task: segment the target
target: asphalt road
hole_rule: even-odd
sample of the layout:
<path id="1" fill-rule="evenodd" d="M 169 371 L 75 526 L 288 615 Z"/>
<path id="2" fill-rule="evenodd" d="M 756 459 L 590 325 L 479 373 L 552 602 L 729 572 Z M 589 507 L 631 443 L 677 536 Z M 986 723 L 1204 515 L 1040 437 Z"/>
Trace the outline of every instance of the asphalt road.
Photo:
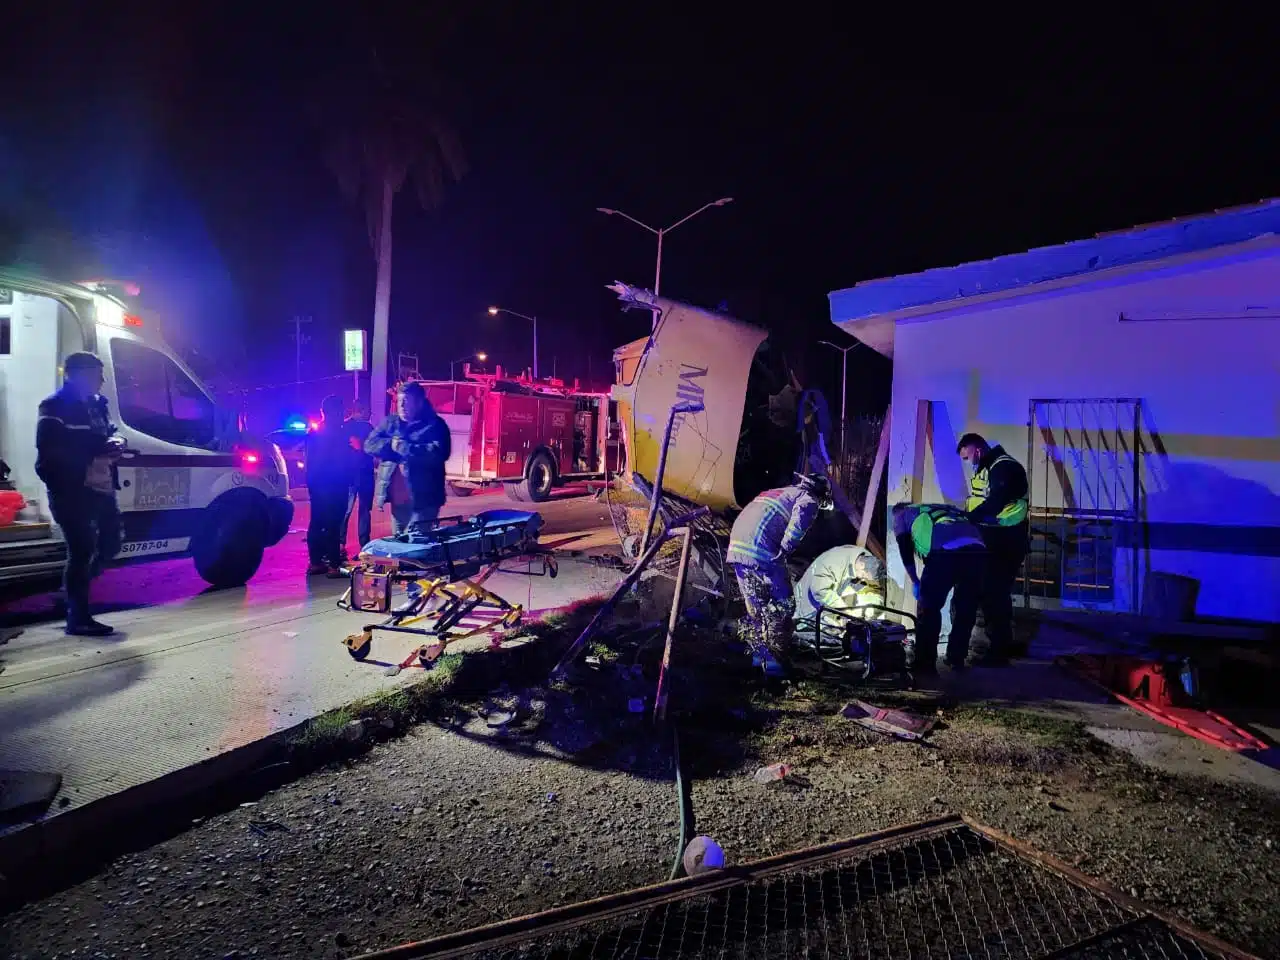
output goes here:
<path id="1" fill-rule="evenodd" d="M 480 493 L 464 498 L 451 498 L 444 511 L 445 515 L 471 514 L 487 509 L 514 507 L 537 510 L 544 516 L 543 542 L 569 549 L 596 549 L 612 545 L 615 541 L 606 506 L 587 494 L 584 487 L 576 486 L 559 491 L 553 499 L 543 504 L 514 504 L 499 491 Z M 182 601 L 213 591 L 197 574 L 190 559 L 184 558 L 111 569 L 96 581 L 92 590 L 96 610 L 104 611 L 134 609 Z M 281 543 L 269 549 L 260 568 L 245 591 L 227 591 L 228 603 L 237 610 L 306 599 L 326 591 L 314 589 L 326 581 L 305 578 L 307 555 L 305 533 L 309 517 L 309 504 L 298 502 L 291 530 Z M 52 592 L 9 601 L 0 606 L 0 626 L 32 624 L 56 619 L 59 615 Z M 390 533 L 389 515 L 374 513 L 374 537 Z M 347 544 L 355 547 L 354 517 Z"/>

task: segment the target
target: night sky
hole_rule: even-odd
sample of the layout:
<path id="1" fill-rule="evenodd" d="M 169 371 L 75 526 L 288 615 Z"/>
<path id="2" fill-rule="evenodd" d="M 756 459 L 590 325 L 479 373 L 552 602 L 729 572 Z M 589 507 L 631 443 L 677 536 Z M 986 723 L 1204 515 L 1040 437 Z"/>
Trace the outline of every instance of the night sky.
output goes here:
<path id="1" fill-rule="evenodd" d="M 111 272 L 140 280 L 168 335 L 226 379 L 292 380 L 289 316 L 314 316 L 304 377 L 340 370 L 339 329 L 371 322 L 374 267 L 362 211 L 346 203 L 320 156 L 325 129 L 311 118 L 318 102 L 329 115 L 379 62 L 410 92 L 430 75 L 438 108 L 460 131 L 471 169 L 436 212 L 423 213 L 407 190 L 396 205 L 392 348 L 418 352 L 425 376 L 445 376 L 449 359 L 483 348 L 509 367 L 529 364 L 528 325 L 484 315 L 490 302 L 539 316 L 543 371 L 605 379 L 611 348 L 644 333 L 648 315 L 620 313 L 606 282 L 652 283 L 655 238 L 596 207 L 615 207 L 658 227 L 726 194 L 736 201 L 686 224 L 667 238 L 662 280 L 666 295 L 728 310 L 778 333 L 807 381 L 833 387 L 840 356 L 811 342 L 831 336 L 826 293 L 865 279 L 992 256 L 1280 194 L 1273 23 L 1206 9 L 1121 15 L 1119 5 L 980 19 L 935 15 L 927 5 L 901 5 L 902 15 L 833 14 L 824 6 L 691 5 L 470 2 L 368 5 L 326 15 L 321 4 L 38 4 L 8 24 L 0 103 L 0 258 L 82 263 L 87 249 Z M 850 359 L 864 407 L 882 403 L 888 363 L 857 350 Z"/>

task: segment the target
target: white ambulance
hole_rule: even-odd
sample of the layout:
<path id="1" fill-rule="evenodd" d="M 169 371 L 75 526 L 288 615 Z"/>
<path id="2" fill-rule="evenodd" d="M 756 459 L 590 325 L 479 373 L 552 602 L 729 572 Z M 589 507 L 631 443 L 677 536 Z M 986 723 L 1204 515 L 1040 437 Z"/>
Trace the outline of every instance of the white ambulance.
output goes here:
<path id="1" fill-rule="evenodd" d="M 18 491 L 27 502 L 14 521 L 0 527 L 0 584 L 46 581 L 60 571 L 65 557 L 64 541 L 48 510 L 45 490 L 35 471 L 38 404 L 60 386 L 63 360 L 74 352 L 93 352 L 103 363 L 109 412 L 127 446 L 119 467 L 122 546 L 112 565 L 190 555 L 200 576 L 217 587 L 242 585 L 258 570 L 265 548 L 281 541 L 294 516 L 286 467 L 278 447 L 241 438 L 234 413 L 219 409 L 206 388 L 145 321 L 130 310 L 125 286 L 102 281 L 81 285 L 53 281 L 0 268 L 0 456 L 9 470 L 3 488 Z"/>

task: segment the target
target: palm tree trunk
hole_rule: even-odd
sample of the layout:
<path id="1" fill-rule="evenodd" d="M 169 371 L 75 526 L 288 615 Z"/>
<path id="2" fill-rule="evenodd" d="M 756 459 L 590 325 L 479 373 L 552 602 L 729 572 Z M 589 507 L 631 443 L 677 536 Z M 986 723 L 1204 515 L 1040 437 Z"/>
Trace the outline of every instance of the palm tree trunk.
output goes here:
<path id="1" fill-rule="evenodd" d="M 385 177 L 382 186 L 381 208 L 377 230 L 377 268 L 373 333 L 371 356 L 370 409 L 374 417 L 380 419 L 387 409 L 387 402 L 389 346 L 389 314 L 391 283 L 392 249 L 392 222 L 394 190 L 390 177 Z"/>

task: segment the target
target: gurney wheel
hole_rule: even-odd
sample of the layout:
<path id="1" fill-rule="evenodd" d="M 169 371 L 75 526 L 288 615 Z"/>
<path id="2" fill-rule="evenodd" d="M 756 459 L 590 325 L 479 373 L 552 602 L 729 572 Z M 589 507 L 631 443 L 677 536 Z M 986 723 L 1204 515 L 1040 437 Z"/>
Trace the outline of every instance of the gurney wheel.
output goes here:
<path id="1" fill-rule="evenodd" d="M 430 668 L 434 663 L 444 652 L 445 644 L 438 640 L 431 643 L 422 645 L 418 651 L 419 662 L 424 669 Z"/>
<path id="2" fill-rule="evenodd" d="M 362 661 L 366 659 L 371 651 L 372 643 L 372 635 L 362 633 L 354 635 L 348 637 L 345 644 L 351 657 L 357 661 Z"/>
<path id="3" fill-rule="evenodd" d="M 558 562 L 553 558 L 548 558 L 548 566 L 549 576 L 554 580 L 558 575 Z"/>

